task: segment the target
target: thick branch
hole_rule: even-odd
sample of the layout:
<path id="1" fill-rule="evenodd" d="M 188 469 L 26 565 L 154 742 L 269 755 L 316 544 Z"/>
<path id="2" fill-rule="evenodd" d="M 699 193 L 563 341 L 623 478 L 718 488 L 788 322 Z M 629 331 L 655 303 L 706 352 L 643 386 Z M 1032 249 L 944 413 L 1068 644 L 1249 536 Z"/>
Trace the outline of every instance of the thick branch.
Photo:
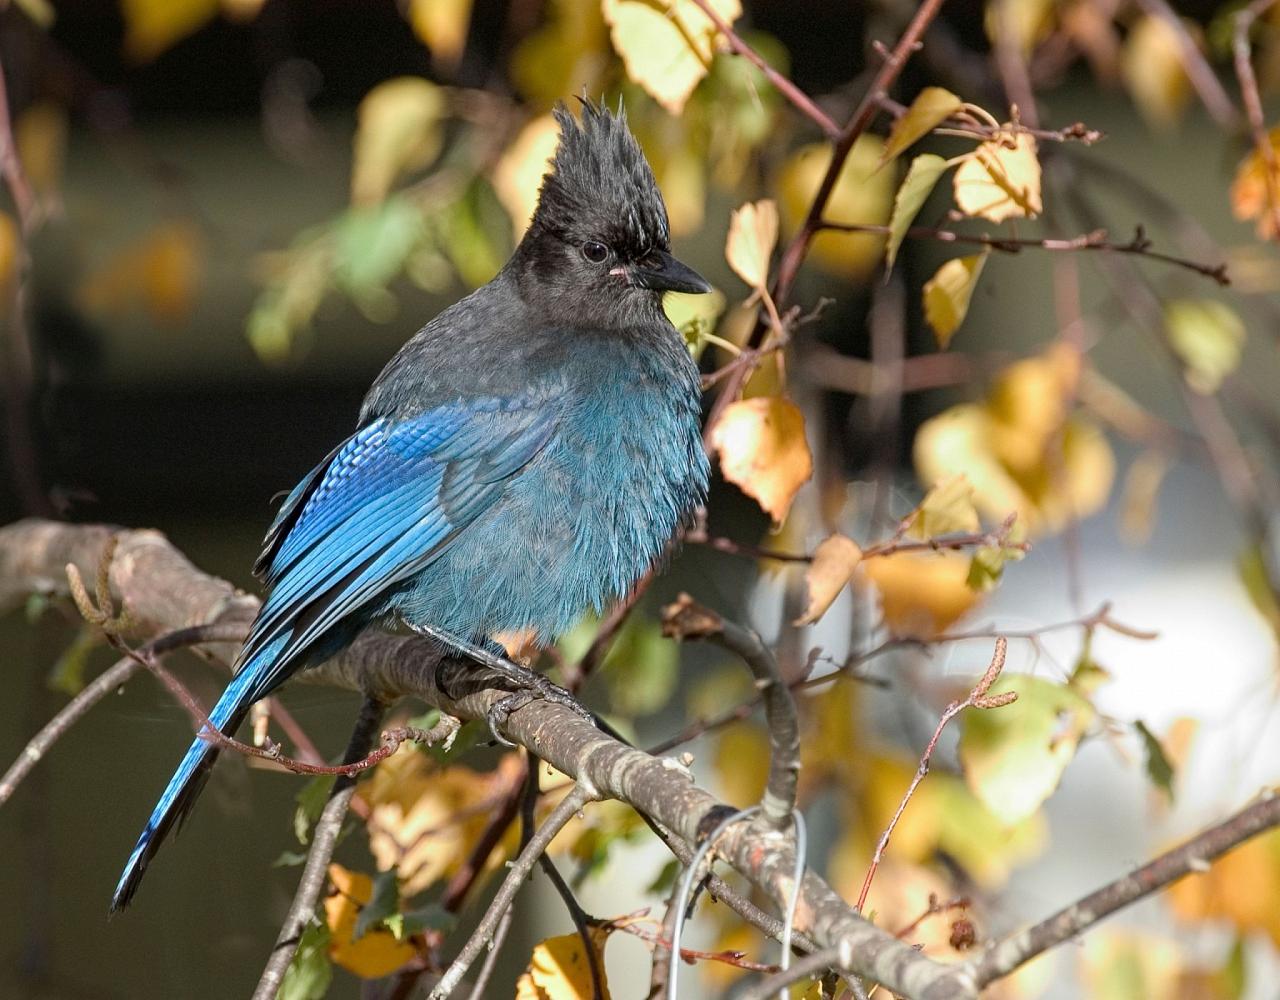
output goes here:
<path id="1" fill-rule="evenodd" d="M 565 707 L 539 700 L 509 716 L 503 734 L 566 774 L 592 786 L 603 796 L 627 802 L 681 839 L 696 844 L 725 814 L 728 807 L 690 781 L 685 770 L 614 740 Z M 467 664 L 444 658 L 428 640 L 368 632 L 341 656 L 298 678 L 359 691 L 386 702 L 412 694 L 461 719 L 480 719 L 506 692 L 488 687 Z M 146 531 L 120 531 L 110 575 L 111 588 L 134 633 L 142 638 L 215 619 L 230 606 L 251 611 L 257 602 L 198 570 L 158 533 Z M 972 971 L 942 966 L 859 917 L 821 878 L 809 872 L 802 882 L 795 928 L 821 947 L 848 947 L 854 970 L 913 1000 L 975 997 Z M 91 580 L 112 529 L 28 520 L 0 529 L 0 611 L 20 603 L 29 592 L 66 593 L 65 565 L 72 562 Z M 774 898 L 790 898 L 795 858 L 787 837 L 738 824 L 720 840 L 717 855 Z M 212 646 L 224 660 L 235 656 L 235 645 Z"/>

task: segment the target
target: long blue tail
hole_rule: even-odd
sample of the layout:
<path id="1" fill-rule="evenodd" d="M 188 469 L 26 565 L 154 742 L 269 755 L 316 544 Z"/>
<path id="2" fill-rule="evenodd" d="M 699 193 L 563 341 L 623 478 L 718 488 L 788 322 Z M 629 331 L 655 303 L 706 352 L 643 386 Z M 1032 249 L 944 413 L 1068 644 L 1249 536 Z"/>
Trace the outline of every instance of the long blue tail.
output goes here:
<path id="1" fill-rule="evenodd" d="M 137 889 L 150 861 L 171 829 L 186 816 L 201 791 L 216 758 L 219 747 L 209 741 L 197 738 L 192 744 L 164 791 L 130 855 L 113 895 L 110 912 L 117 912 L 128 906 Z M 210 720 L 224 734 L 232 734 L 247 714 L 253 703 L 266 695 L 264 680 L 270 673 L 267 668 L 275 658 L 279 644 L 273 643 L 237 672 L 209 715 Z"/>

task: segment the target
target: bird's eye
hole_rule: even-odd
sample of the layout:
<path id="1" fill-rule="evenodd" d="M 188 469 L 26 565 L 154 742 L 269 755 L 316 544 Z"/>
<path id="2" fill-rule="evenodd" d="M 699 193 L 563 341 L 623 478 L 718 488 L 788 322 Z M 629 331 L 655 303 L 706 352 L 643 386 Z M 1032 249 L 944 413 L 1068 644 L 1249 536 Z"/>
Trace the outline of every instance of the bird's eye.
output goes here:
<path id="1" fill-rule="evenodd" d="M 595 241 L 586 241 L 582 247 L 582 253 L 586 260 L 598 264 L 602 263 L 609 257 L 609 249 L 605 244 Z"/>

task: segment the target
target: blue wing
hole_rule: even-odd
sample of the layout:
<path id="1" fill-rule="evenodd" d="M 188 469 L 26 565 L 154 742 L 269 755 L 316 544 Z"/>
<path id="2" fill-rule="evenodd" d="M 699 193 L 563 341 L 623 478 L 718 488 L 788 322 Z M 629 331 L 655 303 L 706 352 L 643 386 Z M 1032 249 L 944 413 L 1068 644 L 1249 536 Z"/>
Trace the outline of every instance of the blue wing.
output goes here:
<path id="1" fill-rule="evenodd" d="M 266 696 L 305 663 L 316 642 L 353 614 L 376 603 L 398 584 L 424 568 L 501 496 L 506 485 L 552 440 L 560 414 L 556 398 L 542 394 L 509 400 L 481 399 L 435 408 L 404 420 L 376 419 L 339 446 L 288 495 L 268 533 L 256 569 L 271 589 L 238 659 L 239 671 L 209 716 L 223 733 L 233 733 L 253 703 Z M 112 910 L 128 905 L 149 862 L 170 828 L 191 808 L 216 755 L 215 745 L 197 738 L 172 777 L 129 858 L 113 899 Z"/>

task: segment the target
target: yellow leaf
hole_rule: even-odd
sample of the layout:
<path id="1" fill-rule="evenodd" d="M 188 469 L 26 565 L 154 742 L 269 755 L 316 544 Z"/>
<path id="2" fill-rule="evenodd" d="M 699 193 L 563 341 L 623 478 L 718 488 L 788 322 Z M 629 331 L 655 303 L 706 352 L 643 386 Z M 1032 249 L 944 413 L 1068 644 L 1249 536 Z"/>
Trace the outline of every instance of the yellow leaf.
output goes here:
<path id="1" fill-rule="evenodd" d="M 510 67 L 511 77 L 522 94 L 545 107 L 574 92 L 599 93 L 599 83 L 610 61 L 606 53 L 606 33 L 600 4 L 581 0 L 551 0 L 546 6 L 546 23 L 520 41 L 512 55 Z"/>
<path id="2" fill-rule="evenodd" d="M 717 740 L 714 761 L 721 791 L 726 802 L 741 809 L 757 804 L 761 799 L 769 769 L 770 750 L 767 736 L 758 724 L 744 721 L 732 724 L 725 729 Z"/>
<path id="3" fill-rule="evenodd" d="M 1003 42 L 1011 45 L 1024 56 L 1030 55 L 1038 43 L 1051 31 L 1055 5 L 1053 0 L 992 0 L 985 7 L 984 25 L 987 36 L 994 45 Z"/>
<path id="4" fill-rule="evenodd" d="M 1191 95 L 1191 86 L 1185 70 L 1181 43 L 1175 30 L 1161 17 L 1146 15 L 1138 20 L 1130 30 L 1123 46 L 1121 69 L 1127 85 L 1140 111 L 1150 124 L 1157 127 L 1168 128 L 1176 124 L 1183 112 Z M 1199 35 L 1198 27 L 1184 19 L 1184 24 L 1193 38 Z"/>
<path id="5" fill-rule="evenodd" d="M 527 123 L 503 154 L 494 171 L 492 181 L 498 197 L 512 221 L 514 237 L 517 243 L 528 227 L 536 207 L 540 186 L 555 152 L 558 140 L 558 125 L 549 113 Z"/>
<path id="6" fill-rule="evenodd" d="M 351 196 L 354 204 L 365 205 L 376 203 L 383 199 L 401 175 L 427 167 L 438 155 L 442 141 L 441 122 L 446 106 L 440 88 L 420 77 L 398 77 L 380 83 L 363 98 L 357 112 L 357 126 L 354 139 Z"/>
<path id="7" fill-rule="evenodd" d="M 821 618 L 844 587 L 849 582 L 861 559 L 861 548 L 851 539 L 839 533 L 827 537 L 817 548 L 805 575 L 808 598 L 804 612 L 792 623 L 798 626 L 811 624 Z"/>
<path id="8" fill-rule="evenodd" d="M 973 880 L 988 890 L 994 890 L 1004 885 L 1019 866 L 1041 855 L 1049 843 L 1048 823 L 1040 813 L 1034 813 L 1015 823 L 1007 823 L 986 806 L 966 785 L 961 778 L 951 774 L 931 775 L 927 780 L 937 798 L 937 810 L 940 817 L 937 849 L 957 862 Z M 1005 711 L 1007 707 L 988 711 Z"/>
<path id="9" fill-rule="evenodd" d="M 41 101 L 25 109 L 15 122 L 14 137 L 19 157 L 27 177 L 36 193 L 45 199 L 55 194 L 59 188 L 65 155 L 67 132 L 67 117 L 64 109 L 51 103 Z"/>
<path id="10" fill-rule="evenodd" d="M 415 33 L 430 51 L 433 58 L 440 66 L 450 70 L 457 66 L 464 50 L 470 19 L 472 0 L 411 0 L 408 12 L 410 23 Z"/>
<path id="11" fill-rule="evenodd" d="M 546 939 L 534 948 L 529 965 L 516 983 L 515 1000 L 581 1000 L 594 996 L 590 959 L 581 935 L 574 933 Z M 595 953 L 597 966 L 603 978 L 605 965 L 603 953 L 609 931 L 592 926 L 588 933 Z M 603 1000 L 609 1000 L 610 995 L 607 982 L 602 982 Z"/>
<path id="12" fill-rule="evenodd" d="M 892 172 L 879 169 L 884 146 L 879 138 L 864 134 L 856 142 L 838 176 L 823 217 L 834 223 L 882 226 L 888 223 L 895 190 Z M 796 150 L 786 161 L 775 183 L 783 218 L 789 230 L 795 231 L 806 216 L 831 161 L 831 149 L 828 143 L 815 143 Z M 810 258 L 828 272 L 857 279 L 865 278 L 882 258 L 885 237 L 879 234 L 826 231 L 818 234 L 811 245 Z"/>
<path id="13" fill-rule="evenodd" d="M 779 221 L 776 203 L 768 198 L 757 202 L 745 204 L 733 212 L 726 243 L 725 256 L 732 269 L 749 285 L 758 290 L 765 290 L 768 280 L 770 260 L 777 240 Z"/>
<path id="14" fill-rule="evenodd" d="M 16 265 L 21 242 L 18 228 L 13 218 L 6 212 L 0 210 L 0 297 L 6 297 L 16 274 Z"/>
<path id="15" fill-rule="evenodd" d="M 974 486 L 974 502 L 980 513 L 991 521 L 1001 521 L 1011 512 L 1017 512 L 1019 527 L 1030 533 L 1061 530 L 1071 519 L 1082 519 L 1101 509 L 1109 495 L 1115 472 L 1115 461 L 1108 442 L 1096 424 L 1080 414 L 1070 414 L 1068 408 L 1079 373 L 1079 355 L 1069 348 L 1055 346 L 1043 355 L 1016 362 L 1001 373 L 986 404 L 960 404 L 925 422 L 917 433 L 913 451 L 918 474 L 927 485 L 963 472 Z"/>
<path id="16" fill-rule="evenodd" d="M 623 60 L 628 77 L 637 83 L 671 114 L 679 115 L 692 91 L 706 74 L 713 55 L 713 44 L 718 33 L 713 22 L 690 0 L 603 0 L 602 9 L 613 46 Z M 739 0 L 709 0 L 713 9 L 730 25 L 742 14 Z"/>
<path id="17" fill-rule="evenodd" d="M 1086 936 L 1080 958 L 1080 980 L 1084 994 L 1094 1000 L 1177 1000 L 1179 978 L 1184 967 L 1178 942 L 1149 934 L 1126 930 L 1108 930 Z"/>
<path id="18" fill-rule="evenodd" d="M 898 251 L 912 223 L 932 191 L 941 175 L 948 167 L 946 160 L 932 154 L 923 154 L 913 159 L 906 175 L 895 196 L 889 225 L 890 232 L 886 245 L 886 269 L 892 269 Z"/>
<path id="19" fill-rule="evenodd" d="M 960 109 L 963 102 L 954 94 L 940 87 L 926 87 L 913 101 L 904 114 L 895 121 L 892 127 L 882 155 L 882 162 L 895 158 L 948 117 Z"/>
<path id="20" fill-rule="evenodd" d="M 866 559 L 861 563 L 861 570 L 878 591 L 885 625 L 894 636 L 923 639 L 931 639 L 942 633 L 976 604 L 980 596 L 967 585 L 969 559 L 959 552 L 945 551 L 933 553 L 906 552 Z"/>
<path id="21" fill-rule="evenodd" d="M 1041 212 L 1041 171 L 1035 138 L 1026 133 L 1003 132 L 991 140 L 981 143 L 970 158 L 960 165 L 954 176 L 953 188 L 956 205 L 965 215 L 985 218 L 996 223 L 1012 218 L 1034 217 Z"/>
<path id="22" fill-rule="evenodd" d="M 380 870 L 397 869 L 404 897 L 412 896 L 457 871 L 468 857 L 490 818 L 486 804 L 510 780 L 510 769 L 519 765 L 505 756 L 495 771 L 484 774 L 458 764 L 440 768 L 414 747 L 408 745 L 377 767 L 372 777 L 360 785 L 359 796 L 369 807 L 369 848 Z M 503 863 L 506 854 L 500 850 L 489 860 L 490 868 Z"/>
<path id="23" fill-rule="evenodd" d="M 416 948 L 408 942 L 401 942 L 388 930 L 381 928 L 370 930 L 357 939 L 353 937 L 361 908 L 370 902 L 374 890 L 369 876 L 348 870 L 333 862 L 329 867 L 329 878 L 337 891 L 325 899 L 324 907 L 331 934 L 329 952 L 334 962 L 363 979 L 378 979 L 393 973 L 416 955 Z"/>
<path id="24" fill-rule="evenodd" d="M 1275 905 L 1280 890 L 1280 830 L 1274 830 L 1245 842 L 1214 862 L 1207 872 L 1187 876 L 1168 889 L 1167 897 L 1175 914 L 1184 921 L 1199 923 L 1208 920 L 1224 920 L 1243 934 L 1258 931 L 1267 934 L 1273 943 L 1280 947 L 1280 908 Z"/>
<path id="25" fill-rule="evenodd" d="M 1275 127 L 1268 134 L 1268 141 L 1273 152 L 1273 165 L 1270 188 L 1268 184 L 1266 160 L 1255 147 L 1244 159 L 1238 168 L 1230 190 L 1230 201 L 1235 218 L 1243 220 L 1257 218 L 1257 233 L 1260 239 L 1273 239 L 1276 235 L 1275 227 L 1276 209 L 1271 200 L 1273 189 L 1280 198 L 1280 127 Z M 1234 280 L 1238 269 L 1233 261 L 1231 268 Z"/>
<path id="26" fill-rule="evenodd" d="M 1125 479 L 1122 495 L 1120 515 L 1120 533 L 1128 544 L 1142 544 L 1150 540 L 1155 523 L 1159 491 L 1170 466 L 1169 457 L 1158 449 L 1149 449 L 1142 452 L 1131 464 Z"/>
<path id="27" fill-rule="evenodd" d="M 160 223 L 137 241 L 115 253 L 105 265 L 91 274 L 78 290 L 79 301 L 86 310 L 95 313 L 121 313 L 137 308 L 143 308 L 158 326 L 179 327 L 187 321 L 193 308 L 203 270 L 203 241 L 197 228 L 183 220 Z"/>
<path id="28" fill-rule="evenodd" d="M 734 402 L 725 409 L 712 431 L 710 441 L 713 451 L 718 455 L 721 469 L 725 477 L 758 502 L 773 519 L 775 525 L 781 525 L 797 492 L 812 474 L 812 456 L 805 438 L 804 417 L 795 404 L 781 397 L 760 397 Z"/>
<path id="29" fill-rule="evenodd" d="M 1007 675 L 998 680 L 990 692 L 993 696 L 1014 690 L 1019 696 L 1012 704 L 989 710 L 969 710 L 962 716 L 959 756 L 967 785 L 997 818 L 1009 825 L 1030 817 L 1053 792 L 1095 715 L 1092 705 L 1071 688 L 1030 675 Z"/>
<path id="30" fill-rule="evenodd" d="M 1223 380 L 1238 367 L 1246 336 L 1245 326 L 1237 314 L 1223 302 L 1207 299 L 1178 299 L 1167 302 L 1164 309 L 1165 326 L 1170 345 L 1185 365 L 1183 374 L 1191 388 L 1202 394 L 1211 394 L 1217 391 Z"/>
<path id="31" fill-rule="evenodd" d="M 726 308 L 726 299 L 724 293 L 714 288 L 709 294 L 666 293 L 663 298 L 663 309 L 668 319 L 681 334 L 695 359 L 700 357 L 707 344 L 706 335 L 714 332 L 719 318 Z"/>
<path id="32" fill-rule="evenodd" d="M 151 61 L 174 44 L 198 30 L 215 17 L 219 9 L 219 0 L 121 0 L 121 11 L 125 24 L 124 47 L 129 58 L 139 62 Z"/>
<path id="33" fill-rule="evenodd" d="M 933 486 L 913 513 L 907 532 L 908 536 L 919 539 L 930 539 L 957 532 L 976 532 L 980 526 L 978 514 L 973 502 L 974 488 L 964 474 L 960 473 L 942 480 Z"/>
<path id="34" fill-rule="evenodd" d="M 947 260 L 923 287 L 923 306 L 926 319 L 933 329 L 940 348 L 946 350 L 955 332 L 963 322 L 968 309 L 973 291 L 985 265 L 987 253 Z"/>
<path id="35" fill-rule="evenodd" d="M 651 139 L 638 128 L 637 134 L 649 160 L 665 202 L 670 220 L 670 230 L 673 235 L 687 235 L 699 231 L 703 225 L 706 200 L 706 161 L 690 138 L 680 138 L 673 142 L 671 138 L 655 137 Z"/>

